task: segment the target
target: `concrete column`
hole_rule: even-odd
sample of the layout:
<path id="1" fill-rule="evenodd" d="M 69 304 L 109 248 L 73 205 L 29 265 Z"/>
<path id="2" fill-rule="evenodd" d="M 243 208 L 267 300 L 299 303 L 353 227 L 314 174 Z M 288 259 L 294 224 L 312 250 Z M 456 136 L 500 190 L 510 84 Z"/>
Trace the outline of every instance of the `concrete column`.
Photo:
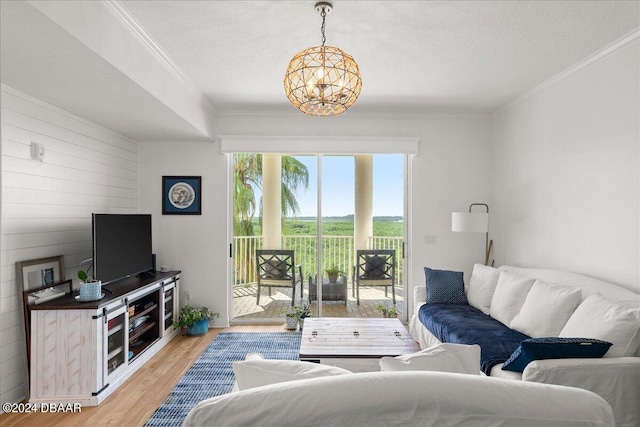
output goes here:
<path id="1" fill-rule="evenodd" d="M 354 155 L 355 163 L 355 250 L 367 249 L 367 237 L 373 235 L 373 155 Z"/>
<path id="2" fill-rule="evenodd" d="M 263 172 L 262 181 L 262 198 L 263 210 L 262 225 L 263 249 L 281 249 L 281 167 L 281 155 L 277 154 L 262 154 L 262 161 Z"/>

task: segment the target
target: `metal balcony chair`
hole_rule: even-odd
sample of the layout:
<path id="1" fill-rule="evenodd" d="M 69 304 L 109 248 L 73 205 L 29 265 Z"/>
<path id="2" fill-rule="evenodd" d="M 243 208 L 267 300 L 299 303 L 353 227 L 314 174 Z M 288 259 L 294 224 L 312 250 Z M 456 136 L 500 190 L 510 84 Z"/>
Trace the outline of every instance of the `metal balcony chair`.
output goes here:
<path id="1" fill-rule="evenodd" d="M 302 298 L 303 292 L 303 281 L 302 268 L 300 265 L 296 266 L 295 263 L 294 251 L 290 250 L 271 250 L 264 249 L 260 250 L 256 250 L 256 262 L 258 287 L 257 292 L 257 306 L 259 304 L 262 287 L 268 287 L 270 297 L 272 287 L 290 287 L 292 290 L 292 298 L 291 305 L 294 306 L 296 293 L 296 285 L 300 282 L 300 295 Z"/>
<path id="2" fill-rule="evenodd" d="M 385 298 L 388 294 L 388 288 L 391 287 L 392 293 L 393 304 L 396 305 L 395 288 L 395 270 L 396 266 L 395 257 L 396 251 L 392 249 L 376 249 L 372 250 L 357 250 L 357 260 L 355 268 L 354 281 L 356 289 L 357 299 L 357 304 L 360 305 L 360 286 L 385 286 Z"/>

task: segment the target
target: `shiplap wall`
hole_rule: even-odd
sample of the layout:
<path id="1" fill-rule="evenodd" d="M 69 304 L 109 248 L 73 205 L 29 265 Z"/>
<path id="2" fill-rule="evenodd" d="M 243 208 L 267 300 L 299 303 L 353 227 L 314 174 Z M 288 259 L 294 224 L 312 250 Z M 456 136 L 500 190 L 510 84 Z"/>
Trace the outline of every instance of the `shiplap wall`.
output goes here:
<path id="1" fill-rule="evenodd" d="M 21 288 L 16 279 L 15 262 L 64 254 L 66 279 L 75 277 L 81 261 L 91 257 L 91 214 L 95 212 L 108 213 L 138 213 L 138 143 L 2 84 L 1 110 L 2 162 L 1 257 L 0 308 L 0 402 L 17 402 L 25 397 L 25 368 L 26 354 L 21 303 Z M 30 142 L 37 142 L 45 146 L 44 162 L 30 160 Z"/>

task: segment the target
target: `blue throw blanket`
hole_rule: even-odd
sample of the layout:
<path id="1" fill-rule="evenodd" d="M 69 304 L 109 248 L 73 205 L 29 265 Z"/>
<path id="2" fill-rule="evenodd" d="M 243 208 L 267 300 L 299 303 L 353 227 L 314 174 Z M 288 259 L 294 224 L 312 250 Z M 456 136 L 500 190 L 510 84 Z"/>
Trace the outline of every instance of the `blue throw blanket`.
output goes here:
<path id="1" fill-rule="evenodd" d="M 420 308 L 419 319 L 431 333 L 443 343 L 478 344 L 481 348 L 481 370 L 489 376 L 492 367 L 500 363 L 504 363 L 518 346 L 521 341 L 530 337 L 517 331 L 513 330 L 496 320 L 476 309 L 467 305 L 441 304 L 425 304 Z"/>

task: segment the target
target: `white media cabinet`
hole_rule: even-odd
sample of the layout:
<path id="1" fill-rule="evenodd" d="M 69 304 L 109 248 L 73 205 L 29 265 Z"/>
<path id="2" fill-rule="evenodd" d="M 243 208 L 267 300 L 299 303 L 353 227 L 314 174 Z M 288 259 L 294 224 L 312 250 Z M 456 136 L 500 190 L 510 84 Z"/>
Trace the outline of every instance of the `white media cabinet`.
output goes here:
<path id="1" fill-rule="evenodd" d="M 73 294 L 31 307 L 30 403 L 79 403 L 84 406 L 94 406 L 99 404 L 174 337 L 180 332 L 171 326 L 179 314 L 178 296 L 179 270 L 123 279 L 104 286 L 105 296 L 101 300 L 90 302 L 77 302 Z"/>

